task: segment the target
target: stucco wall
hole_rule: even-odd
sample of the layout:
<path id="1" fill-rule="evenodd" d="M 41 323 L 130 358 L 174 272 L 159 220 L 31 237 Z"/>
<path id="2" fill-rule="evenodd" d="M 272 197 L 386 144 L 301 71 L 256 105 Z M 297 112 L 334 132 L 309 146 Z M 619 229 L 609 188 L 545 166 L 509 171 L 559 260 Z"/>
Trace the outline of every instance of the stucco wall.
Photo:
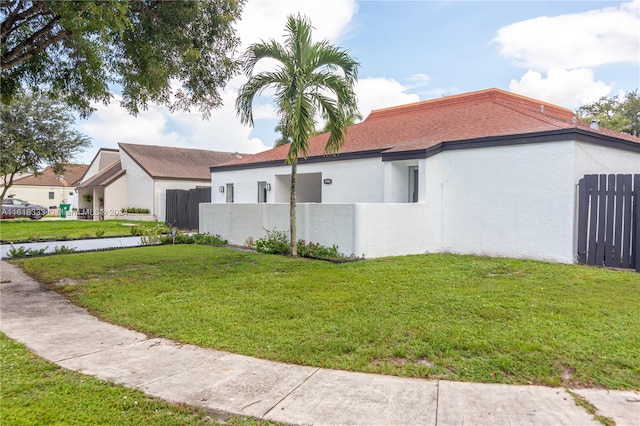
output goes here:
<path id="1" fill-rule="evenodd" d="M 573 247 L 574 187 L 572 171 L 573 151 L 573 142 L 560 142 L 500 147 L 487 147 L 475 149 L 442 152 L 442 250 L 449 252 L 542 259 L 566 262 L 573 262 Z"/>
<path id="2" fill-rule="evenodd" d="M 125 174 L 107 186 L 104 190 L 104 219 L 122 219 L 121 209 L 128 207 L 127 203 L 127 175 Z"/>
<path id="3" fill-rule="evenodd" d="M 424 219 L 428 206 L 422 203 L 404 204 L 328 204 L 302 203 L 297 205 L 297 237 L 308 242 L 319 243 L 326 246 L 337 245 L 340 252 L 347 255 L 365 256 L 369 258 L 396 255 L 426 252 L 429 245 L 428 227 Z M 200 231 L 220 235 L 232 244 L 244 245 L 248 237 L 255 239 L 263 237 L 266 229 L 270 230 L 275 229 L 289 232 L 289 204 L 272 203 L 254 204 L 237 204 L 207 203 L 200 205 Z"/>
<path id="4" fill-rule="evenodd" d="M 583 142 L 565 141 L 445 151 L 422 160 L 382 163 L 377 160 L 360 160 L 363 164 L 349 164 L 350 168 L 340 169 L 346 174 L 338 175 L 334 163 L 321 163 L 306 171 L 323 170 L 323 176 L 341 176 L 334 181 L 335 194 L 343 190 L 340 183 L 349 181 L 350 175 L 358 184 L 338 197 L 344 204 L 330 201 L 324 184 L 322 204 L 303 204 L 298 207 L 299 237 L 326 245 L 337 244 L 342 252 L 371 257 L 429 252 L 448 252 L 536 259 L 572 263 L 576 260 L 576 184 L 585 173 L 640 173 L 640 154 Z M 217 233 L 242 245 L 248 236 L 257 238 L 263 235 L 262 227 L 288 230 L 288 205 L 238 204 L 224 208 L 213 205 L 203 205 L 201 216 L 202 231 Z M 395 204 L 406 200 L 406 166 L 419 165 L 419 203 Z M 256 171 L 239 171 L 251 184 L 252 195 L 257 181 L 269 179 L 258 175 L 266 171 L 273 176 L 275 168 Z M 368 198 L 380 197 L 393 203 L 363 202 L 361 190 L 368 185 Z M 241 175 L 228 174 L 224 178 L 234 179 Z M 366 182 L 360 182 L 360 176 L 372 177 Z"/>
<path id="5" fill-rule="evenodd" d="M 126 207 L 141 208 L 145 208 L 152 212 L 154 209 L 154 183 L 151 177 L 129 156 L 123 150 L 120 153 L 122 168 L 126 170 L 126 192 L 127 194 Z"/>
<path id="6" fill-rule="evenodd" d="M 322 180 L 331 178 L 332 184 L 321 184 L 321 197 L 322 203 L 376 203 L 384 201 L 384 166 L 380 158 L 371 159 L 351 160 L 304 164 L 298 165 L 298 174 L 320 173 Z M 290 176 L 291 170 L 290 166 L 283 164 L 282 166 L 270 167 L 252 170 L 240 170 L 217 172 L 212 172 L 212 203 L 226 203 L 226 194 L 219 191 L 219 187 L 230 183 L 234 183 L 234 203 L 257 203 L 257 182 L 264 181 L 270 183 L 272 188 L 267 194 L 267 203 L 289 201 L 289 189 L 288 184 L 279 186 L 277 177 L 285 178 Z"/>
<path id="7" fill-rule="evenodd" d="M 41 205 L 47 208 L 54 206 L 59 206 L 61 202 L 73 201 L 76 199 L 68 194 L 74 192 L 74 188 L 70 187 L 54 186 L 16 185 L 15 185 L 10 187 L 7 194 L 15 194 L 13 198 L 21 199 L 31 203 Z M 54 192 L 54 198 L 49 200 L 49 192 Z"/>

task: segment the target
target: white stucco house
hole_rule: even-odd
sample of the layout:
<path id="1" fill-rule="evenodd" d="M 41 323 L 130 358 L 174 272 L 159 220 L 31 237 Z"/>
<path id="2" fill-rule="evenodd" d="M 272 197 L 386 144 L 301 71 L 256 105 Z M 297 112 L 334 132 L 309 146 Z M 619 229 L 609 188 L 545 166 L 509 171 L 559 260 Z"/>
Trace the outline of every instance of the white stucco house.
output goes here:
<path id="1" fill-rule="evenodd" d="M 188 189 L 211 186 L 209 166 L 243 158 L 242 154 L 224 152 L 150 145 L 118 143 L 119 150 L 101 148 L 92 161 L 77 187 L 79 197 L 80 217 L 97 220 L 122 218 L 121 209 L 126 208 L 148 209 L 151 219 L 165 222 L 165 195 L 167 189 Z"/>
<path id="2" fill-rule="evenodd" d="M 78 198 L 75 191 L 75 187 L 86 171 L 89 166 L 78 164 L 66 164 L 62 173 L 55 173 L 53 166 L 48 166 L 37 174 L 26 174 L 16 178 L 8 191 L 7 196 L 27 201 L 31 203 L 46 206 L 49 210 L 49 214 L 55 215 L 59 212 L 57 210 L 61 203 L 70 204 L 70 208 L 78 208 Z"/>
<path id="3" fill-rule="evenodd" d="M 337 244 L 342 253 L 374 257 L 431 252 L 447 252 L 540 259 L 571 263 L 576 260 L 576 184 L 585 174 L 606 173 L 640 173 L 640 138 L 608 130 L 577 120 L 571 110 L 497 89 L 490 89 L 374 111 L 362 122 L 349 127 L 345 144 L 339 155 L 325 156 L 323 152 L 327 134 L 312 137 L 308 159 L 300 159 L 298 169 L 298 238 L 327 245 Z M 251 156 L 211 167 L 212 203 L 200 205 L 200 231 L 219 234 L 233 243 L 242 244 L 249 237 L 258 238 L 264 235 L 264 229 L 288 230 L 289 167 L 284 162 L 288 147 L 284 146 Z"/>

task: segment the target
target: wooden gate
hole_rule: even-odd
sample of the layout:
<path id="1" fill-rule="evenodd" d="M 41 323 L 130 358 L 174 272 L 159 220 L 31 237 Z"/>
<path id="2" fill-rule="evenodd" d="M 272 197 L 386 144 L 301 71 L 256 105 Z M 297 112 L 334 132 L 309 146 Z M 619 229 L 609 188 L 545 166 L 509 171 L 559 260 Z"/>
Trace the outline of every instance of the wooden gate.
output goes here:
<path id="1" fill-rule="evenodd" d="M 578 263 L 592 265 L 635 269 L 640 273 L 640 175 L 621 174 L 615 175 L 606 175 L 586 175 L 578 182 Z"/>
<path id="2" fill-rule="evenodd" d="M 167 223 L 180 229 L 191 230 L 199 228 L 199 203 L 211 202 L 211 188 L 198 188 L 187 190 L 166 190 L 166 221 Z"/>

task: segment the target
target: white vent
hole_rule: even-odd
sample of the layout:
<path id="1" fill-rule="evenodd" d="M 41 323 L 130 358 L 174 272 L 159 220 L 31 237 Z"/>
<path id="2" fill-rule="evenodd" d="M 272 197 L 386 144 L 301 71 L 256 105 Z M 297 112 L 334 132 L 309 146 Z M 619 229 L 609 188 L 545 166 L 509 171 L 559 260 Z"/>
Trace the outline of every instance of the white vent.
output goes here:
<path id="1" fill-rule="evenodd" d="M 600 129 L 599 124 L 600 120 L 596 119 L 593 119 L 591 122 L 590 127 L 591 129 L 598 130 Z"/>

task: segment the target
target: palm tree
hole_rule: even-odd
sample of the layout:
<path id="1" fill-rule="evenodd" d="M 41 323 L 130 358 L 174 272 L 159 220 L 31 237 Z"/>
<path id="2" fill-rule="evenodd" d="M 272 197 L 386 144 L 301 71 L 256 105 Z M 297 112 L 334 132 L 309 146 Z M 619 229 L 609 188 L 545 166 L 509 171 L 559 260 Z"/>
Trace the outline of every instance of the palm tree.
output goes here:
<path id="1" fill-rule="evenodd" d="M 333 46 L 326 40 L 314 44 L 311 39 L 312 25 L 306 17 L 290 15 L 287 20 L 284 46 L 273 40 L 265 41 L 249 46 L 242 58 L 245 73 L 250 80 L 240 88 L 236 103 L 237 112 L 244 124 L 253 125 L 252 104 L 255 97 L 268 87 L 276 89 L 275 99 L 282 129 L 283 139 L 290 141 L 286 162 L 291 166 L 290 221 L 290 254 L 297 257 L 296 220 L 296 180 L 298 157 L 307 158 L 309 151 L 309 140 L 315 130 L 315 116 L 326 117 L 329 135 L 324 154 L 337 154 L 344 143 L 347 128 L 348 118 L 357 115 L 357 102 L 353 87 L 357 77 L 359 63 L 350 57 L 346 51 Z M 273 71 L 266 71 L 253 75 L 254 66 L 261 60 L 266 58 L 275 59 L 278 63 Z"/>

